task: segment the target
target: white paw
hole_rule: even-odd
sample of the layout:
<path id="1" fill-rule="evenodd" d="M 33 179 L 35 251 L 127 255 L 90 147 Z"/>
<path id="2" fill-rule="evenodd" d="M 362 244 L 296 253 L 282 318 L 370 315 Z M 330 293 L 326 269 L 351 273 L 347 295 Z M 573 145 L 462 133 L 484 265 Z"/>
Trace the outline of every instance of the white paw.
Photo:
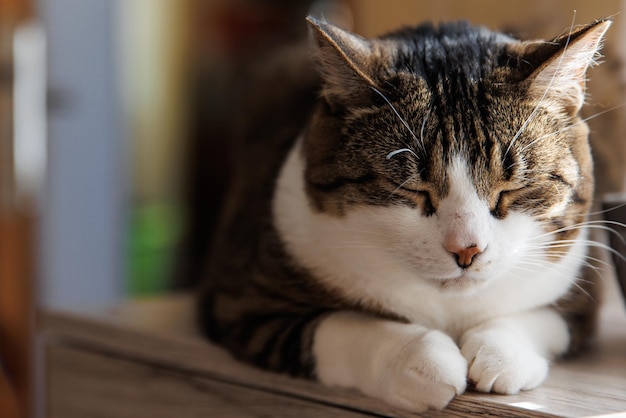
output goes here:
<path id="1" fill-rule="evenodd" d="M 484 392 L 494 392 L 504 394 L 513 394 L 523 390 L 529 390 L 537 387 L 543 382 L 547 375 L 549 367 L 548 361 L 537 353 L 527 339 L 510 331 L 499 329 L 485 329 L 481 330 L 470 330 L 463 337 L 461 343 L 461 351 L 469 365 L 469 378 L 475 385 L 477 390 Z"/>
<path id="2" fill-rule="evenodd" d="M 467 377 L 467 363 L 454 341 L 442 332 L 430 330 L 418 324 L 406 324 L 372 318 L 364 315 L 347 312 L 339 312 L 324 319 L 317 328 L 313 348 L 316 361 L 316 376 L 325 385 L 357 388 L 368 395 L 382 399 L 395 406 L 416 412 L 420 412 L 430 408 L 442 409 L 458 394 L 465 392 Z"/>
<path id="3" fill-rule="evenodd" d="M 437 331 L 429 331 L 421 335 L 407 340 L 398 346 L 396 351 L 388 352 L 392 355 L 384 361 L 380 362 L 382 368 L 379 372 L 376 394 L 391 404 L 402 408 L 417 411 L 421 411 L 431 408 L 443 409 L 456 395 L 463 393 L 466 388 L 467 363 L 457 346 L 449 336 Z"/>

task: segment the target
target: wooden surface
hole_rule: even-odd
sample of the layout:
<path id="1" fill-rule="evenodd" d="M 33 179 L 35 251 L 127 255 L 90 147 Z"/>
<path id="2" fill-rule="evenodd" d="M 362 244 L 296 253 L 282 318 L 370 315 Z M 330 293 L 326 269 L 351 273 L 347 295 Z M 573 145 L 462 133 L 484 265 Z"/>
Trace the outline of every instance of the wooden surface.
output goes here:
<path id="1" fill-rule="evenodd" d="M 158 418 L 207 416 L 207 412 L 219 411 L 219 417 L 275 417 L 276 406 L 280 404 L 281 414 L 294 416 L 357 417 L 362 415 L 345 410 L 278 394 L 265 392 L 203 376 L 150 364 L 98 354 L 76 348 L 54 345 L 47 351 L 52 370 L 49 380 L 50 393 L 49 418 L 84 418 L 88 417 L 117 418 L 132 418 L 143 417 Z"/>
<path id="2" fill-rule="evenodd" d="M 40 321 L 49 349 L 49 409 L 52 417 L 106 417 L 201 416 L 260 416 L 381 416 L 411 417 L 415 415 L 393 409 L 382 403 L 354 391 L 323 387 L 317 383 L 265 372 L 237 362 L 221 349 L 208 343 L 199 336 L 193 327 L 191 298 L 185 294 L 158 299 L 132 302 L 97 312 L 48 312 L 41 315 Z M 592 350 L 576 360 L 555 364 L 547 381 L 541 388 L 513 396 L 491 395 L 469 392 L 457 398 L 442 412 L 431 411 L 420 416 L 435 417 L 465 416 L 548 417 L 593 417 L 622 413 L 626 417 L 626 319 L 621 309 L 614 305 L 611 310 L 604 313 L 600 338 Z M 119 414 L 103 415 L 97 412 L 100 403 L 119 408 Z M 147 403 L 161 411 L 141 414 L 138 405 Z M 264 405 L 274 405 L 276 413 L 265 413 Z M 190 415 L 178 415 L 182 407 L 189 407 Z"/>

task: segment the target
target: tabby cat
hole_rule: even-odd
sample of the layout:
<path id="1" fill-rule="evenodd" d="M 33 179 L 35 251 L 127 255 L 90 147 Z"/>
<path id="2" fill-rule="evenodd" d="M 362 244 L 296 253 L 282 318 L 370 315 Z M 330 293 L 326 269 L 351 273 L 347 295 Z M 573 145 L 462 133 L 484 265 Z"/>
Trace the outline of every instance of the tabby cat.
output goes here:
<path id="1" fill-rule="evenodd" d="M 464 23 L 426 24 L 367 40 L 323 21 L 308 18 L 315 40 L 315 58 L 296 61 L 284 57 L 280 72 L 264 71 L 265 84 L 276 91 L 272 96 L 249 100 L 247 111 L 257 116 L 258 121 L 240 126 L 242 141 L 236 155 L 238 165 L 213 247 L 207 278 L 200 290 L 199 315 L 205 333 L 241 359 L 271 370 L 318 379 L 323 384 L 356 388 L 393 405 L 415 411 L 445 407 L 455 395 L 465 392 L 468 380 L 479 391 L 509 394 L 538 387 L 547 376 L 550 359 L 577 351 L 594 328 L 594 276 L 585 277 L 588 228 L 585 222 L 594 191 L 587 125 L 578 115 L 585 98 L 586 71 L 594 63 L 610 20 L 601 20 L 566 32 L 552 41 L 524 41 Z"/>

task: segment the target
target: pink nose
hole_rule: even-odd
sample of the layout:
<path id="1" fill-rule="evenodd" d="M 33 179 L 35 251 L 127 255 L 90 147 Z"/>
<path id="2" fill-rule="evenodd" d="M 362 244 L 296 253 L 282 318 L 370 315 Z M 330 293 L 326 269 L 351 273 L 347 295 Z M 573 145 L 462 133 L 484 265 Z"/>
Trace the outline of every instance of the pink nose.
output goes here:
<path id="1" fill-rule="evenodd" d="M 446 250 L 455 256 L 457 264 L 462 268 L 467 268 L 471 266 L 473 262 L 477 255 L 481 254 L 482 252 L 477 245 L 473 244 L 465 247 L 460 247 L 458 244 L 446 242 L 444 246 Z"/>

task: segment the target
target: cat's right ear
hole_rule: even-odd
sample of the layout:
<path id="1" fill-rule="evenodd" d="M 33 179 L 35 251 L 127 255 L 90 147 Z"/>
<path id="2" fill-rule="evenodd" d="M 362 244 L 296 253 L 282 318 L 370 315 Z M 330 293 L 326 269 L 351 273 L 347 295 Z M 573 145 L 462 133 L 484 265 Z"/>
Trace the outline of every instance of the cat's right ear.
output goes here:
<path id="1" fill-rule="evenodd" d="M 327 22 L 318 20 L 310 16 L 306 18 L 311 27 L 319 60 L 323 85 L 322 94 L 329 104 L 344 106 L 351 103 L 362 101 L 371 96 L 371 87 L 377 86 L 372 78 L 370 69 L 373 65 L 374 58 L 373 47 L 369 41 L 359 36 L 339 28 Z"/>
<path id="2" fill-rule="evenodd" d="M 531 82 L 529 90 L 530 95 L 559 103 L 572 113 L 577 113 L 583 105 L 585 98 L 586 73 L 588 68 L 596 63 L 605 33 L 611 25 L 611 21 L 604 19 L 576 28 L 571 28 L 566 35 L 560 36 L 549 42 L 528 42 L 520 44 L 528 50 L 523 56 L 523 61 L 531 66 L 533 71 L 528 78 Z"/>

